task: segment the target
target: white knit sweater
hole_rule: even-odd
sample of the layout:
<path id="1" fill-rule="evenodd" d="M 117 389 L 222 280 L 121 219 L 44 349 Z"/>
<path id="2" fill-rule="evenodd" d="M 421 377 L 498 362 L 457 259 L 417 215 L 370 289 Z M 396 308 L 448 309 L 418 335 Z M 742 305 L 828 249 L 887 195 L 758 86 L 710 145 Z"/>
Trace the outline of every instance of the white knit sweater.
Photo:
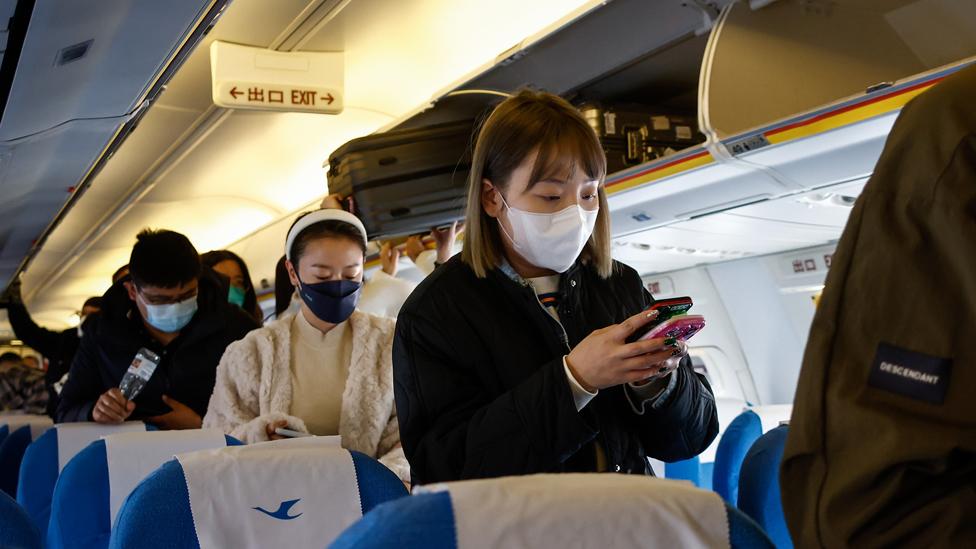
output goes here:
<path id="1" fill-rule="evenodd" d="M 290 415 L 292 396 L 290 317 L 285 317 L 250 333 L 243 339 L 228 346 L 217 369 L 215 389 L 202 425 L 206 428 L 217 428 L 247 443 L 267 440 L 266 425 L 279 420 L 287 420 L 289 429 L 308 432 L 302 419 Z M 394 402 L 392 371 L 392 349 L 395 321 L 357 311 L 348 320 L 352 335 L 352 350 L 348 377 L 343 394 L 339 432 L 344 447 L 379 459 L 405 482 L 409 482 L 409 467 L 400 445 L 398 424 Z"/>

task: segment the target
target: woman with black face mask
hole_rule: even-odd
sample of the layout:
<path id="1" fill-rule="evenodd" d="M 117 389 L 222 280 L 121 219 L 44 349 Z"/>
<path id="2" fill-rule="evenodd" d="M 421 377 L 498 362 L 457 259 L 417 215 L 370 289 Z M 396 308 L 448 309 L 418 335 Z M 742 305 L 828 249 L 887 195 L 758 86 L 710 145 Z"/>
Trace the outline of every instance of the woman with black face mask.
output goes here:
<path id="1" fill-rule="evenodd" d="M 341 435 L 343 446 L 377 458 L 406 481 L 409 477 L 408 467 L 399 443 L 398 423 L 393 402 L 391 351 L 395 321 L 356 310 L 362 286 L 367 231 L 353 214 L 339 210 L 321 210 L 301 215 L 289 230 L 285 246 L 287 272 L 303 301 L 299 313 L 276 320 L 228 347 L 218 368 L 216 385 L 203 426 L 217 428 L 248 443 L 282 438 L 281 429 L 317 435 Z"/>

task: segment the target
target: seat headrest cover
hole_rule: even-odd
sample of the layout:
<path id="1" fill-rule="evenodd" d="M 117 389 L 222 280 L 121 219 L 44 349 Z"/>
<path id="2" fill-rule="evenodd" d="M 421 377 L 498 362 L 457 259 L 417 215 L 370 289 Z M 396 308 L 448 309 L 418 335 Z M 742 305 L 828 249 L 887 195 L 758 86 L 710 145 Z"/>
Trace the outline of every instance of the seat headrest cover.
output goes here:
<path id="1" fill-rule="evenodd" d="M 142 480 L 165 462 L 173 458 L 176 454 L 220 448 L 226 445 L 224 434 L 219 429 L 200 429 L 202 430 L 133 432 L 106 436 L 105 440 L 110 492 L 110 516 L 113 524 L 120 508 L 125 499 Z"/>
<path id="2" fill-rule="evenodd" d="M 350 453 L 338 445 L 338 437 L 307 437 L 177 455 L 186 480 L 195 530 L 201 549 L 288 547 L 324 547 L 363 516 L 355 468 Z"/>
<path id="3" fill-rule="evenodd" d="M 0 425 L 7 425 L 10 433 L 12 433 L 22 427 L 29 426 L 31 431 L 31 439 L 35 440 L 53 426 L 53 422 L 48 416 L 27 414 L 16 414 L 6 413 L 0 415 Z"/>
<path id="4" fill-rule="evenodd" d="M 777 427 L 784 421 L 789 421 L 793 408 L 793 404 L 780 404 L 778 405 L 766 405 L 749 407 L 749 409 L 758 415 L 761 421 L 763 434 Z"/>
<path id="5" fill-rule="evenodd" d="M 609 474 L 556 474 L 467 481 L 417 488 L 415 494 L 446 490 L 451 496 L 459 549 L 482 547 L 716 547 L 730 547 L 728 518 L 722 499 L 713 492 L 698 489 L 687 483 L 649 477 Z"/>
<path id="6" fill-rule="evenodd" d="M 59 474 L 75 455 L 94 441 L 109 435 L 146 430 L 146 425 L 141 422 L 128 422 L 118 425 L 107 425 L 92 422 L 88 423 L 70 423 L 56 425 L 57 431 Z"/>

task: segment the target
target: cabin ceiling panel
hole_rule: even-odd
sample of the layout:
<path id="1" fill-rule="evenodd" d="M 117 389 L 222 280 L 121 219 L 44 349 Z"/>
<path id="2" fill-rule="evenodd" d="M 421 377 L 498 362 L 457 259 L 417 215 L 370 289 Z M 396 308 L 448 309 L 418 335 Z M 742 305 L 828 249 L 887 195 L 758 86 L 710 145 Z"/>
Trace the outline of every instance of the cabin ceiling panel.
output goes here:
<path id="1" fill-rule="evenodd" d="M 168 106 L 204 111 L 212 106 L 209 47 L 214 40 L 218 40 L 259 47 L 270 47 L 276 39 L 309 5 L 316 4 L 318 0 L 234 0 L 222 16 L 218 23 L 191 55 L 170 82 L 159 101 Z"/>
<path id="2" fill-rule="evenodd" d="M 351 139 L 372 131 L 389 122 L 392 118 L 369 111 L 349 109 L 341 117 L 298 113 L 237 112 L 220 124 L 208 138 L 202 142 L 159 180 L 143 201 L 150 203 L 191 201 L 203 197 L 233 197 L 276 216 L 284 215 L 327 193 L 326 169 L 321 165 L 332 151 Z"/>
<path id="3" fill-rule="evenodd" d="M 309 51 L 329 51 L 337 46 L 336 33 L 341 36 L 346 57 L 345 90 L 347 105 L 375 109 L 399 117 L 424 105 L 444 90 L 468 79 L 475 71 L 493 64 L 498 56 L 523 40 L 581 8 L 598 5 L 590 0 L 538 0 L 531 2 L 516 0 L 481 1 L 477 0 L 434 0 L 389 2 L 385 0 L 354 0 L 301 49 Z"/>
<path id="4" fill-rule="evenodd" d="M 180 46 L 189 27 L 210 4 L 205 0 L 169 0 L 165 2 L 120 0 L 74 1 L 37 0 L 18 65 L 32 70 L 17 70 L 0 127 L 0 139 L 7 140 L 39 132 L 73 119 L 120 116 L 134 110 L 146 89 L 173 51 Z M 91 41 L 83 57 L 67 63 L 58 62 L 62 49 Z"/>

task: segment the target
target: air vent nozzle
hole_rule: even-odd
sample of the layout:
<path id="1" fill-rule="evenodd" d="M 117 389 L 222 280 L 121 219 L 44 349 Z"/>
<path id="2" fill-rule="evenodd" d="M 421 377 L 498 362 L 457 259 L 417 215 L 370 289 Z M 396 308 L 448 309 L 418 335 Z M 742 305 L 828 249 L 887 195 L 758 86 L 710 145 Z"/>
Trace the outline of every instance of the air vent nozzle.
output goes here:
<path id="1" fill-rule="evenodd" d="M 94 40 L 92 39 L 66 47 L 60 50 L 57 55 L 55 65 L 62 66 L 78 60 L 85 56 L 88 52 Z"/>

